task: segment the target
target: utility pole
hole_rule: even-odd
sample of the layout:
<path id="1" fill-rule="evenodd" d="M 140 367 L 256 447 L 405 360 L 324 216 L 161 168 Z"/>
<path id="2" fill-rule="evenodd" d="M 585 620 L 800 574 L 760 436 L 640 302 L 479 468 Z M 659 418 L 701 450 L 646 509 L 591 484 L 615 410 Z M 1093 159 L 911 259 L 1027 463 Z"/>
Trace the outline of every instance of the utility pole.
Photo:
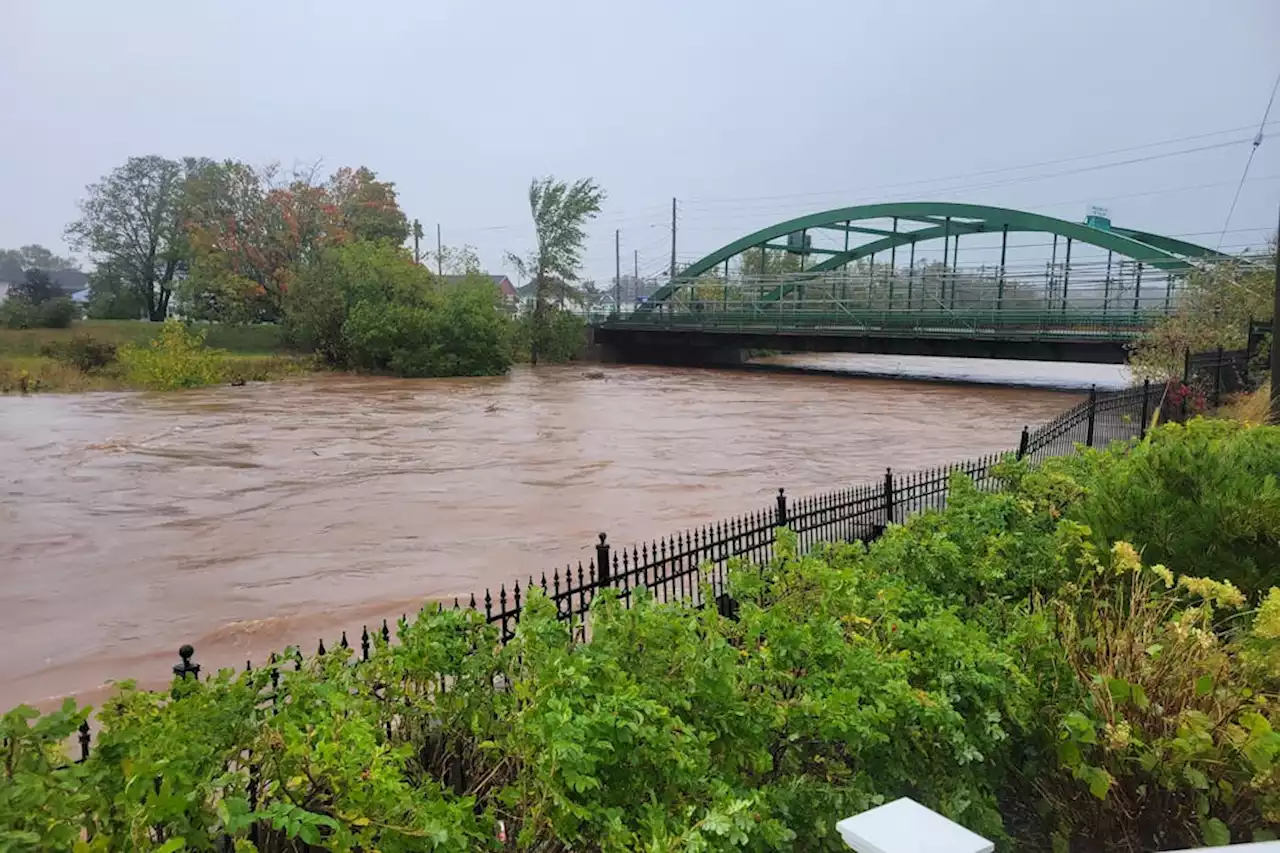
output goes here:
<path id="1" fill-rule="evenodd" d="M 422 226 L 419 220 L 415 218 L 413 222 L 414 257 L 415 265 L 420 263 L 419 241 L 423 234 Z"/>
<path id="2" fill-rule="evenodd" d="M 632 301 L 637 300 L 640 294 L 640 285 L 638 273 L 638 249 L 633 250 L 633 288 Z"/>
<path id="3" fill-rule="evenodd" d="M 1280 331 L 1280 246 L 1278 246 L 1276 261 L 1274 307 L 1271 328 L 1271 397 L 1270 401 L 1271 417 L 1271 423 L 1280 424 L 1280 335 L 1276 334 Z M 1280 234 L 1280 222 L 1278 222 L 1278 234 Z"/>
<path id="4" fill-rule="evenodd" d="M 440 223 L 437 223 L 437 263 L 438 275 L 442 277 L 443 274 L 442 269 L 442 235 Z"/>
<path id="5" fill-rule="evenodd" d="M 615 229 L 615 313 L 620 314 L 620 278 L 621 274 L 620 247 L 620 229 Z"/>
<path id="6" fill-rule="evenodd" d="M 674 280 L 676 273 L 676 264 L 677 250 L 676 246 L 677 228 L 677 199 L 673 197 L 672 201 L 671 222 L 671 249 L 670 272 L 670 278 Z"/>

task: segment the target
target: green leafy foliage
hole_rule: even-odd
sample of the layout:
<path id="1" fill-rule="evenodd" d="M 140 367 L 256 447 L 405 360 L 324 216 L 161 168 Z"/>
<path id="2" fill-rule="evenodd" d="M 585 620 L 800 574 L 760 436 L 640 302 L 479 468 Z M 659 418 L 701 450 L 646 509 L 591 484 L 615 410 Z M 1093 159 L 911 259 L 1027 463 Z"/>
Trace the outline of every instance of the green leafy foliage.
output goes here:
<path id="1" fill-rule="evenodd" d="M 158 335 L 145 346 L 129 343 L 120 348 L 117 354 L 127 382 L 136 387 L 158 390 L 168 390 L 197 387 L 222 382 L 224 363 L 224 352 L 204 347 L 204 331 L 188 328 L 176 320 L 166 320 Z"/>
<path id="2" fill-rule="evenodd" d="M 96 371 L 107 367 L 116 361 L 118 347 L 113 343 L 96 339 L 89 334 L 75 334 L 69 340 L 50 342 L 42 347 L 41 355 L 53 358 L 73 366 L 85 373 Z"/>
<path id="3" fill-rule="evenodd" d="M 531 361 L 536 348 L 538 360 L 547 363 L 563 363 L 581 358 L 586 348 L 588 330 L 586 321 L 581 315 L 549 305 L 544 307 L 544 313 L 541 321 L 535 321 L 532 313 L 523 314 L 513 321 L 512 338 L 513 358 L 518 361 Z"/>
<path id="4" fill-rule="evenodd" d="M 826 544 L 803 554 L 785 529 L 767 566 L 731 565 L 725 590 L 737 603 L 735 614 L 654 601 L 645 589 L 601 589 L 591 606 L 590 642 L 577 642 L 543 592 L 531 589 L 513 640 L 504 646 L 479 612 L 424 609 L 388 642 L 375 634 L 367 662 L 342 647 L 304 661 L 292 648 L 260 670 L 176 682 L 168 695 L 123 688 L 96 714 L 100 729 L 88 762 L 68 763 L 63 744 L 89 712 L 70 703 L 44 718 L 22 707 L 3 717 L 0 788 L 0 850 L 236 850 L 841 851 L 835 820 L 900 796 L 910 796 L 976 831 L 1018 849 L 1162 849 L 1272 837 L 1280 822 L 1280 586 L 1239 588 L 1222 574 L 1191 575 L 1144 563 L 1130 542 L 1100 543 L 1084 522 L 1101 491 L 1074 479 L 1072 469 L 1008 464 L 1003 492 L 982 491 L 957 478 L 947 510 L 921 514 L 870 544 Z M 1203 468 L 1190 468 L 1205 500 L 1232 489 Z M 1140 448 L 1085 461 L 1082 472 L 1142 457 Z M 1149 441 L 1199 445 L 1192 430 L 1164 428 Z M 1170 565 L 1192 564 L 1177 548 L 1222 543 L 1174 539 Z M 1248 440 L 1275 468 L 1280 456 L 1265 436 Z M 1175 497 L 1185 485 L 1156 478 L 1148 484 Z"/>
<path id="5" fill-rule="evenodd" d="M 1235 421 L 1198 419 L 1184 425 L 1168 424 L 1154 431 L 1148 440 L 1132 448 L 1120 445 L 1107 450 L 1087 451 L 1078 457 L 1051 460 L 1035 475 L 1038 491 L 1052 478 L 1064 478 L 1089 495 L 1066 509 L 1067 516 L 1087 526 L 1100 549 L 1117 540 L 1131 541 L 1149 562 L 1166 564 L 1177 572 L 1226 579 L 1247 590 L 1260 590 L 1280 582 L 1280 429 L 1250 429 Z"/>
<path id="6" fill-rule="evenodd" d="M 491 375 L 503 373 L 510 364 L 509 323 L 493 284 L 482 279 L 446 285 L 439 284 L 424 267 L 413 263 L 404 250 L 386 243 L 358 242 L 328 251 L 304 272 L 286 306 L 289 334 L 298 345 L 313 350 L 331 365 L 410 376 Z"/>

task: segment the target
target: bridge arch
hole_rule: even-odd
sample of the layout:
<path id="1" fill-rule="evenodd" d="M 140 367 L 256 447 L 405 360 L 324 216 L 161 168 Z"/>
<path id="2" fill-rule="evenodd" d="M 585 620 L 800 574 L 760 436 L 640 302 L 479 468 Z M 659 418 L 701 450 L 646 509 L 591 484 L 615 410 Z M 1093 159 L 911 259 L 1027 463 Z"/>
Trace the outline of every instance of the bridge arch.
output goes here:
<path id="1" fill-rule="evenodd" d="M 717 249 L 685 268 L 670 282 L 655 292 L 641 312 L 668 300 L 682 288 L 747 250 L 763 248 L 805 255 L 824 254 L 826 258 L 805 270 L 811 272 L 832 271 L 867 256 L 926 241 L 976 233 L 1000 233 L 1004 241 L 1008 233 L 1031 232 L 1050 234 L 1085 243 L 1171 273 L 1187 272 L 1199 261 L 1228 257 L 1216 250 L 1148 232 L 1111 226 L 1100 227 L 1010 208 L 954 202 L 894 202 L 838 208 L 790 219 L 754 232 Z M 772 244 L 771 240 L 816 229 L 868 235 L 877 238 L 843 251 L 813 249 L 802 239 L 799 246 Z M 863 227 L 852 223 L 888 219 L 893 220 L 893 230 Z M 902 231 L 900 223 L 910 223 L 919 227 Z"/>

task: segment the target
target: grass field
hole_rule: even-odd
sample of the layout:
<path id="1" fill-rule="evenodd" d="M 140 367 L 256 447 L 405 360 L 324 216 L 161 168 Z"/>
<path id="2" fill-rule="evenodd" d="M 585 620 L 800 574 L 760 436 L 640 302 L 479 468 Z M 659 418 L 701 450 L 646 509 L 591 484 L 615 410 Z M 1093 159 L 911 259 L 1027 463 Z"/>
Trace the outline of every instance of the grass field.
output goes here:
<path id="1" fill-rule="evenodd" d="M 160 324 L 137 320 L 86 320 L 77 322 L 67 329 L 0 329 L 0 358 L 37 356 L 46 344 L 64 342 L 78 334 L 87 334 L 99 340 L 120 345 L 128 342 L 141 343 L 149 342 L 160 328 Z M 281 329 L 274 325 L 228 326 L 213 324 L 197 324 L 197 328 L 207 329 L 206 345 L 234 353 L 265 355 L 286 353 L 282 338 Z"/>
<path id="2" fill-rule="evenodd" d="M 144 344 L 149 342 L 160 329 L 160 324 L 142 321 L 87 320 L 76 323 L 69 329 L 0 329 L 0 393 L 71 392 L 130 389 L 129 385 L 117 363 L 86 373 L 69 364 L 41 353 L 47 345 L 67 342 L 75 335 L 84 335 L 119 346 L 127 343 Z M 309 372 L 315 369 L 314 358 L 289 353 L 283 345 L 281 330 L 276 326 L 224 326 L 213 324 L 199 324 L 206 332 L 205 345 L 228 352 L 223 362 L 224 382 L 266 381 Z"/>

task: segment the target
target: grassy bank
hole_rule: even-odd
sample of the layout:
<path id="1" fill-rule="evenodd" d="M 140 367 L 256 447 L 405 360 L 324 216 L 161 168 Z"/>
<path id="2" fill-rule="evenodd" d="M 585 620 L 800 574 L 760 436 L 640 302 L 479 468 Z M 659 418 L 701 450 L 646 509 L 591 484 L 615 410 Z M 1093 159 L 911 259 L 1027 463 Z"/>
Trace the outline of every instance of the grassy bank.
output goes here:
<path id="1" fill-rule="evenodd" d="M 87 372 L 67 363 L 43 356 L 0 357 L 0 394 L 23 393 L 64 393 L 131 390 L 139 389 L 118 366 Z M 317 368 L 312 358 L 292 355 L 248 355 L 231 353 L 222 359 L 219 381 L 230 385 L 253 381 L 271 381 L 312 372 Z"/>
<path id="2" fill-rule="evenodd" d="M 152 342 L 164 324 L 142 321 L 108 320 L 86 320 L 77 322 L 67 329 L 0 329 L 0 359 L 37 356 L 50 345 L 65 344 L 78 335 L 88 335 L 99 341 L 119 346 L 129 343 L 144 345 Z M 215 324 L 196 324 L 192 327 L 206 331 L 206 345 L 233 353 L 262 355 L 287 353 L 280 327 L 272 325 L 239 326 Z"/>
<path id="3" fill-rule="evenodd" d="M 315 359 L 286 351 L 280 327 L 268 325 L 238 326 L 195 324 L 186 330 L 176 324 L 161 324 L 142 321 L 89 321 L 78 322 L 68 329 L 0 329 L 0 394 L 178 388 L 214 384 L 274 380 L 315 370 Z"/>

